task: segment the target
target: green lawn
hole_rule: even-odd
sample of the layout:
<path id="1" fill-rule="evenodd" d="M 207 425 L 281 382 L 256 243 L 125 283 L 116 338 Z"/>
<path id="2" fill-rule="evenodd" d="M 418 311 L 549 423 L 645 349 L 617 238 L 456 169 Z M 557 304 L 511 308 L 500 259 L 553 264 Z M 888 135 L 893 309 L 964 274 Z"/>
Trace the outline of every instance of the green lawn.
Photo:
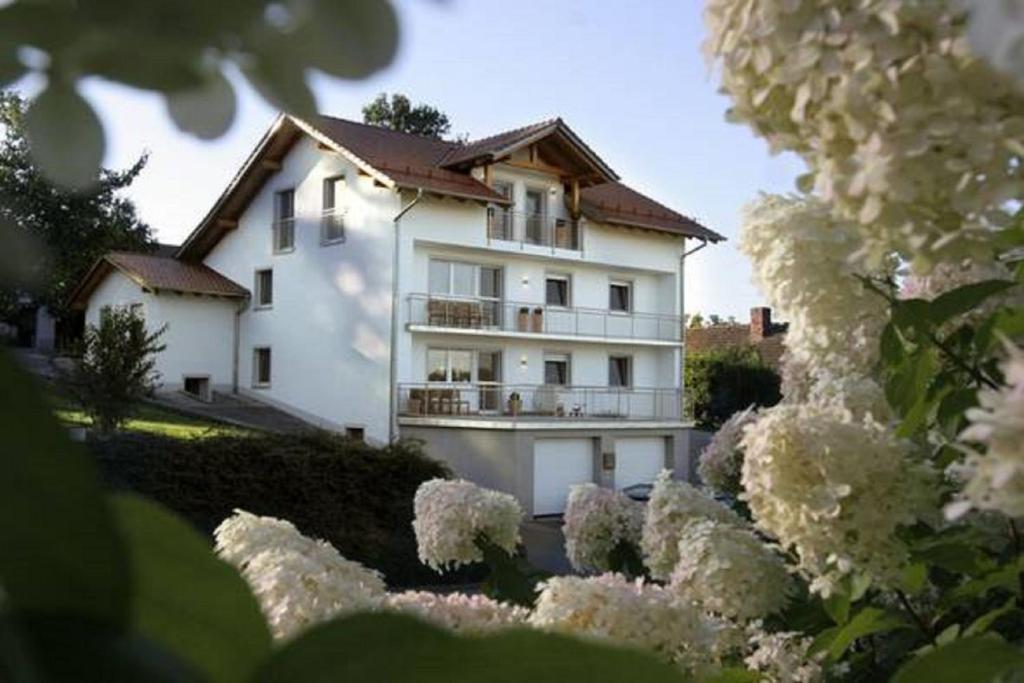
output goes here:
<path id="1" fill-rule="evenodd" d="M 123 427 L 123 431 L 156 434 L 179 439 L 198 438 L 206 438 L 214 436 L 244 436 L 251 433 L 249 430 L 220 423 L 186 416 L 147 404 L 140 405 L 134 418 L 129 420 Z M 60 421 L 70 426 L 75 425 L 87 426 L 91 423 L 89 418 L 67 398 L 59 394 L 51 392 L 49 398 L 54 407 L 54 412 Z"/>

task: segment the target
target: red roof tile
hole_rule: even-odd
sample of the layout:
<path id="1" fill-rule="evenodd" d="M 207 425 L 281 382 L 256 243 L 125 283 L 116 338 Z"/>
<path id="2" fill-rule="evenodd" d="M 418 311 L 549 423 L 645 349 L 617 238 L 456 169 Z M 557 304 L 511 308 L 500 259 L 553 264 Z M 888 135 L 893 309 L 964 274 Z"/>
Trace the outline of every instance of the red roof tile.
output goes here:
<path id="1" fill-rule="evenodd" d="M 610 182 L 582 189 L 580 195 L 581 209 L 586 216 L 594 221 L 648 228 L 716 242 L 723 241 L 724 237 L 704 227 L 692 219 L 674 211 L 619 182 Z"/>

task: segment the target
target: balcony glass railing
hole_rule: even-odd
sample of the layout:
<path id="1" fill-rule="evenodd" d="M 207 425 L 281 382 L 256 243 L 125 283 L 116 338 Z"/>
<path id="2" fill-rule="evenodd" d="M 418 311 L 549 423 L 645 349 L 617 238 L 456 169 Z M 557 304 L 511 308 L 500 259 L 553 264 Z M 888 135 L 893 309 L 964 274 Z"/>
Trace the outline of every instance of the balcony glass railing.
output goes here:
<path id="1" fill-rule="evenodd" d="M 609 310 L 577 307 L 565 308 L 534 303 L 514 302 L 482 298 L 411 294 L 408 299 L 408 324 L 433 327 L 525 332 L 545 334 L 645 340 L 681 341 L 682 323 L 680 316 L 637 312 L 614 312 Z"/>
<path id="2" fill-rule="evenodd" d="M 488 210 L 488 239 L 570 250 L 580 250 L 581 246 L 579 221 L 545 214 L 519 212 L 493 207 Z"/>
<path id="3" fill-rule="evenodd" d="M 648 388 L 565 385 L 537 385 L 486 383 L 425 383 L 403 383 L 399 385 L 400 414 L 406 416 L 476 417 L 494 419 L 621 420 L 678 420 L 682 414 L 682 392 L 676 388 Z"/>

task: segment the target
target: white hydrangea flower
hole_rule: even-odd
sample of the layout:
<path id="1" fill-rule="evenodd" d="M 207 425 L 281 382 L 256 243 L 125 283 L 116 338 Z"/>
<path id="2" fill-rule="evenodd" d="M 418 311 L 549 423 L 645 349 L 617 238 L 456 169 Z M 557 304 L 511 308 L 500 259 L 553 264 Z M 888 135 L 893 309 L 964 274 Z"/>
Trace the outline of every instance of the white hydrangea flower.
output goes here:
<path id="1" fill-rule="evenodd" d="M 656 479 L 647 507 L 641 539 L 641 546 L 645 563 L 654 578 L 668 580 L 678 560 L 679 540 L 687 523 L 705 519 L 743 526 L 746 522 L 732 510 L 685 482 L 673 480 L 671 471 L 663 470 Z"/>
<path id="2" fill-rule="evenodd" d="M 722 88 L 732 99 L 731 119 L 748 124 L 776 150 L 790 150 L 804 157 L 811 172 L 799 184 L 814 191 L 846 218 L 856 221 L 865 239 L 860 255 L 877 265 L 894 250 L 911 260 L 914 272 L 927 272 L 935 262 L 989 252 L 993 227 L 1008 225 L 1007 201 L 1022 196 L 1024 180 L 1019 171 L 1024 154 L 1024 88 L 976 54 L 968 44 L 964 7 L 959 3 L 894 0 L 707 0 L 708 56 L 722 66 Z M 991 0 L 976 0 L 975 5 L 1009 5 Z M 999 45 L 1018 45 L 1016 39 Z"/>
<path id="3" fill-rule="evenodd" d="M 215 531 L 217 550 L 221 557 L 237 566 L 250 586 L 276 639 L 290 638 L 310 626 L 343 614 L 377 609 L 385 597 L 385 584 L 380 574 L 341 556 L 330 543 L 305 537 L 289 522 L 236 510 L 235 515 L 223 522 Z"/>
<path id="4" fill-rule="evenodd" d="M 685 529 L 679 542 L 679 560 L 672 573 L 669 589 L 685 601 L 694 603 L 709 611 L 735 621 L 744 622 L 778 613 L 786 607 L 794 587 L 792 579 L 781 556 L 749 530 L 708 520 L 692 522 Z"/>
<path id="5" fill-rule="evenodd" d="M 746 430 L 742 444 L 745 451 L 742 479 L 746 499 L 757 526 L 797 553 L 800 568 L 813 579 L 810 590 L 828 597 L 840 579 L 855 570 L 866 572 L 882 585 L 892 585 L 898 578 L 909 552 L 895 531 L 933 512 L 935 489 L 934 475 L 926 465 L 913 460 L 910 443 L 895 438 L 891 430 L 871 420 L 853 421 L 849 412 L 818 406 L 785 404 L 761 411 L 760 419 Z"/>
<path id="6" fill-rule="evenodd" d="M 792 363 L 815 382 L 820 371 L 865 376 L 872 372 L 879 359 L 878 339 L 888 319 L 888 305 L 884 298 L 864 287 L 857 277 L 874 274 L 854 265 L 848 257 L 862 245 L 857 225 L 834 219 L 827 204 L 812 198 L 789 196 L 763 195 L 745 208 L 740 244 L 741 251 L 751 259 L 755 282 L 772 307 L 789 320 L 786 342 L 786 363 Z M 787 388 L 787 399 L 792 400 L 791 389 Z"/>
<path id="7" fill-rule="evenodd" d="M 968 456 L 957 474 L 966 481 L 962 493 L 963 499 L 947 507 L 947 517 L 958 517 L 973 507 L 982 510 L 995 510 L 1011 517 L 1024 517 L 1024 350 L 1008 345 L 1010 357 L 1003 365 L 1005 385 L 1001 390 L 986 388 L 978 392 L 979 407 L 968 409 L 966 415 L 970 424 L 959 437 L 963 443 L 984 445 L 984 454 L 968 446 Z"/>
<path id="8" fill-rule="evenodd" d="M 538 628 L 647 650 L 690 671 L 694 671 L 710 665 L 718 656 L 717 636 L 722 626 L 718 621 L 708 617 L 692 606 L 676 600 L 671 593 L 662 587 L 641 580 L 631 581 L 619 574 L 609 573 L 594 577 L 556 577 L 542 583 L 536 606 L 529 620 L 531 625 Z"/>
<path id="9" fill-rule="evenodd" d="M 433 479 L 420 485 L 414 497 L 415 518 L 413 523 L 420 561 L 438 571 L 482 561 L 483 556 L 475 541 L 478 536 L 485 536 L 489 541 L 513 555 L 520 540 L 519 526 L 523 513 L 518 501 L 511 495 L 483 488 L 464 480 Z"/>
<path id="10" fill-rule="evenodd" d="M 567 557 L 574 569 L 581 572 L 605 572 L 609 570 L 609 555 L 620 542 L 628 542 L 639 550 L 644 511 L 643 505 L 618 492 L 588 483 L 571 486 L 564 518 L 563 529 Z"/>
<path id="11" fill-rule="evenodd" d="M 525 625 L 529 613 L 527 609 L 494 600 L 482 595 L 466 595 L 461 593 L 439 594 L 423 591 L 408 591 L 387 596 L 386 609 L 403 612 L 463 635 L 481 635 L 507 628 Z"/>
<path id="12" fill-rule="evenodd" d="M 825 679 L 824 665 L 825 651 L 813 656 L 807 655 L 813 640 L 797 632 L 783 632 L 769 633 L 756 629 L 750 637 L 751 654 L 744 661 L 749 671 L 758 672 L 766 683 L 822 683 Z"/>
<path id="13" fill-rule="evenodd" d="M 753 406 L 735 414 L 726 421 L 715 434 L 711 441 L 701 452 L 698 473 L 703 484 L 716 491 L 736 495 L 740 490 L 740 475 L 743 457 L 739 444 L 744 427 L 756 421 L 757 411 Z"/>
<path id="14" fill-rule="evenodd" d="M 1024 0 L 961 0 L 969 8 L 970 14 L 968 36 L 972 49 L 978 54 L 984 56 L 998 68 L 1020 80 L 1024 80 Z"/>

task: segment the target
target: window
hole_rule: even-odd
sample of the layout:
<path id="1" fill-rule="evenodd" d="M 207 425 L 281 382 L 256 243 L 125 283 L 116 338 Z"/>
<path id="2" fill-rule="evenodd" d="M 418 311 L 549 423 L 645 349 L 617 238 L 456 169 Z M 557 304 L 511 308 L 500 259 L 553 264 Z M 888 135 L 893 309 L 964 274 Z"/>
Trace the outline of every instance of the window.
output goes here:
<path id="1" fill-rule="evenodd" d="M 254 349 L 253 368 L 253 386 L 259 388 L 269 387 L 271 382 L 271 349 L 267 347 L 263 347 Z"/>
<path id="2" fill-rule="evenodd" d="M 570 356 L 563 354 L 545 354 L 544 359 L 544 383 L 548 385 L 555 385 L 564 386 L 569 384 L 570 378 L 569 372 L 570 362 Z"/>
<path id="3" fill-rule="evenodd" d="M 610 387 L 632 387 L 632 358 L 628 356 L 609 356 L 609 378 L 608 383 Z"/>
<path id="4" fill-rule="evenodd" d="M 365 427 L 347 426 L 345 428 L 345 434 L 347 438 L 360 442 L 365 441 Z"/>
<path id="5" fill-rule="evenodd" d="M 630 282 L 614 281 L 610 284 L 609 293 L 609 310 L 613 312 L 628 312 L 632 311 L 632 286 Z"/>
<path id="6" fill-rule="evenodd" d="M 275 253 L 293 251 L 295 244 L 295 234 L 294 189 L 289 189 L 275 193 L 274 248 Z"/>
<path id="7" fill-rule="evenodd" d="M 534 244 L 544 244 L 544 194 L 541 190 L 527 189 L 526 194 L 525 211 L 526 227 L 525 232 L 526 242 Z"/>
<path id="8" fill-rule="evenodd" d="M 500 268 L 460 262 L 433 259 L 429 262 L 428 273 L 428 289 L 430 294 L 500 300 L 501 296 L 502 272 Z"/>
<path id="9" fill-rule="evenodd" d="M 262 269 L 256 271 L 255 280 L 255 308 L 260 309 L 271 308 L 273 301 L 273 274 L 272 269 Z"/>
<path id="10" fill-rule="evenodd" d="M 345 240 L 345 234 L 343 218 L 343 212 L 337 205 L 344 189 L 345 178 L 340 176 L 325 179 L 323 185 L 323 210 L 321 222 L 321 245 L 338 243 Z"/>
<path id="11" fill-rule="evenodd" d="M 510 207 L 499 206 L 489 209 L 489 235 L 492 239 L 513 240 L 513 215 Z M 511 201 L 513 197 L 513 184 L 506 181 L 495 181 L 492 186 L 495 192 Z"/>
<path id="12" fill-rule="evenodd" d="M 570 280 L 568 276 L 560 275 L 548 275 L 546 278 L 546 302 L 548 306 L 570 307 Z"/>
<path id="13" fill-rule="evenodd" d="M 185 376 L 183 379 L 183 392 L 200 400 L 208 402 L 211 400 L 210 381 L 209 376 Z"/>
<path id="14" fill-rule="evenodd" d="M 427 349 L 427 381 L 434 382 L 468 383 L 472 381 L 473 363 L 473 351 L 467 350 L 443 349 Z"/>

